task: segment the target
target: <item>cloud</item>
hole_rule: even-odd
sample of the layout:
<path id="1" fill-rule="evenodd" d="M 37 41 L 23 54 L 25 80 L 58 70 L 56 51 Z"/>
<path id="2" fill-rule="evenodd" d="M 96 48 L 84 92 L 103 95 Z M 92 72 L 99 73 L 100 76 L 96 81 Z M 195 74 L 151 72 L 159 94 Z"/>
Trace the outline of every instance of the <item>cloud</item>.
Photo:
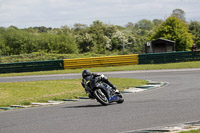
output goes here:
<path id="1" fill-rule="evenodd" d="M 59 27 L 63 25 L 67 25 L 71 26 L 75 23 L 89 24 L 93 21 L 98 19 L 106 23 L 124 25 L 129 22 L 136 22 L 144 18 L 152 20 L 156 18 L 159 19 L 163 19 L 171 14 L 173 9 L 177 9 L 178 8 L 183 9 L 186 13 L 186 17 L 188 20 L 193 19 L 200 19 L 197 17 L 200 10 L 198 6 L 200 5 L 200 0 L 0 0 L 0 26 L 7 26 L 14 25 L 21 28 L 33 26 L 43 26 Z"/>

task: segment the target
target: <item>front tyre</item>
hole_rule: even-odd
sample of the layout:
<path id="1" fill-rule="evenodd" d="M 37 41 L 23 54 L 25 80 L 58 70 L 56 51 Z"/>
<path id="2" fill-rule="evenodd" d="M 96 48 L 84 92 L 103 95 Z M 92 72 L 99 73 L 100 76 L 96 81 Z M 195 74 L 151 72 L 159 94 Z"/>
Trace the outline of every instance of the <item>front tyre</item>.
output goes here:
<path id="1" fill-rule="evenodd" d="M 94 95 L 98 102 L 99 102 L 103 105 L 108 105 L 109 103 L 109 102 L 108 98 L 107 98 L 105 93 L 100 89 L 96 89 L 93 93 L 94 93 Z"/>
<path id="2" fill-rule="evenodd" d="M 119 99 L 117 102 L 119 104 L 123 103 L 124 101 L 123 95 L 121 94 L 116 95 L 120 98 Z"/>

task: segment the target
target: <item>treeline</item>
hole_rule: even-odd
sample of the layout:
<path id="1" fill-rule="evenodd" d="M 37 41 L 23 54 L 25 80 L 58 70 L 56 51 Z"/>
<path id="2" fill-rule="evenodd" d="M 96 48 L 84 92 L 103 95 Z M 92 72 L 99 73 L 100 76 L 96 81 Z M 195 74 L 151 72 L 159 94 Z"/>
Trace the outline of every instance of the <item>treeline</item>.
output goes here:
<path id="1" fill-rule="evenodd" d="M 111 52 L 119 53 L 120 54 L 129 52 L 134 53 L 139 52 L 139 53 L 143 52 L 146 35 L 152 32 L 147 29 L 153 29 L 155 27 L 151 21 L 147 20 L 142 20 L 134 25 L 129 23 L 126 27 L 116 26 L 118 25 L 105 24 L 100 21 L 95 21 L 89 26 L 82 24 L 75 24 L 73 27 L 63 26 L 59 28 L 36 27 L 24 29 L 19 29 L 13 26 L 6 28 L 0 27 L 0 55 L 13 55 L 24 54 L 41 51 L 49 53 L 70 54 L 85 53 L 90 52 L 99 54 L 103 54 Z M 142 27 L 138 25 L 144 23 L 150 23 L 152 27 Z M 126 48 L 122 52 L 123 46 Z"/>
<path id="2" fill-rule="evenodd" d="M 176 41 L 176 50 L 178 51 L 189 50 L 192 44 L 195 43 L 199 48 L 200 44 L 200 22 L 196 21 L 186 22 L 185 19 L 185 14 L 183 10 L 179 9 L 175 9 L 171 15 L 165 20 L 155 19 L 152 21 L 145 19 L 140 20 L 136 23 L 132 23 L 130 22 L 124 26 L 113 25 L 111 24 L 106 24 L 98 20 L 93 22 L 91 25 L 79 24 L 74 24 L 74 27 L 63 26 L 60 28 L 50 28 L 42 26 L 40 27 L 32 27 L 23 29 L 19 29 L 15 26 L 11 26 L 7 28 L 3 27 L 0 27 L 0 55 L 3 56 L 27 54 L 35 52 L 42 52 L 60 54 L 73 54 L 86 53 L 105 54 L 114 53 L 119 54 L 140 53 L 144 53 L 144 44 L 149 41 L 159 38 L 163 38 L 172 40 Z"/>

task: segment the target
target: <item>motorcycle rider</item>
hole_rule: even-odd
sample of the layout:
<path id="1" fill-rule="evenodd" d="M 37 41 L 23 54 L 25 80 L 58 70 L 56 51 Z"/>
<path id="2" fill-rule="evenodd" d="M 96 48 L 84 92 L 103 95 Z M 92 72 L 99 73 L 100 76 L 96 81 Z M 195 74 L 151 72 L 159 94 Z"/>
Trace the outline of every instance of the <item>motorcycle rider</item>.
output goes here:
<path id="1" fill-rule="evenodd" d="M 103 82 L 107 84 L 111 87 L 112 87 L 113 91 L 117 93 L 118 92 L 120 91 L 109 81 L 107 77 L 102 74 L 99 74 L 91 73 L 90 70 L 86 69 L 84 71 L 83 69 L 82 76 L 82 83 L 81 83 L 83 87 L 84 89 L 85 87 L 85 92 L 88 93 L 89 93 L 89 98 L 93 99 L 92 95 L 90 93 L 90 89 L 87 85 L 87 82 L 91 80 L 91 79 L 95 79 L 96 78 L 98 80 Z"/>

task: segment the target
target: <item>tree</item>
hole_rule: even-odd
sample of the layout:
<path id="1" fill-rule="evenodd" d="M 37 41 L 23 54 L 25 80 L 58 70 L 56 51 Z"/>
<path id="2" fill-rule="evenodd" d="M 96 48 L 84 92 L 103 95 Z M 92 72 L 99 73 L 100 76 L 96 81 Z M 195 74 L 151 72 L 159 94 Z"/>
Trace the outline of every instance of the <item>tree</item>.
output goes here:
<path id="1" fill-rule="evenodd" d="M 196 47 L 200 48 L 200 22 L 196 21 L 191 21 L 189 25 L 189 28 L 190 32 L 194 35 L 194 43 L 198 46 Z"/>
<path id="2" fill-rule="evenodd" d="M 75 25 L 74 23 L 73 30 L 76 32 L 74 33 L 78 33 L 85 32 L 88 27 L 86 26 L 88 25 L 76 23 Z"/>
<path id="3" fill-rule="evenodd" d="M 38 50 L 47 52 L 48 53 L 53 53 L 64 54 L 68 54 L 77 53 L 78 49 L 77 50 L 77 45 L 75 41 L 75 38 L 69 34 L 61 33 L 57 34 L 53 34 L 43 33 L 41 35 L 40 33 L 38 44 Z"/>
<path id="4" fill-rule="evenodd" d="M 76 41 L 78 44 L 78 46 L 80 53 L 83 53 L 92 51 L 92 47 L 94 47 L 93 39 L 91 35 L 87 33 L 83 33 L 82 35 L 78 35 L 76 39 Z"/>
<path id="5" fill-rule="evenodd" d="M 155 27 L 161 23 L 162 23 L 162 20 L 154 20 L 153 22 L 149 20 L 145 19 L 143 19 L 134 24 L 133 25 L 130 23 L 127 24 L 125 29 L 124 30 L 125 35 L 128 40 L 128 42 L 126 46 L 126 51 L 127 49 L 128 53 L 144 53 L 144 45 L 147 40 L 148 40 L 149 36 L 153 34 L 154 32 Z"/>
<path id="6" fill-rule="evenodd" d="M 6 46 L 6 41 L 3 35 L 1 33 L 0 36 L 0 56 L 3 55 L 9 55 L 9 47 Z"/>
<path id="7" fill-rule="evenodd" d="M 129 29 L 134 27 L 134 24 L 131 22 L 127 22 L 129 23 L 125 25 L 126 28 L 130 28 Z"/>
<path id="8" fill-rule="evenodd" d="M 111 42 L 109 37 L 108 36 L 110 36 L 110 34 L 112 34 L 107 32 L 107 28 L 108 26 L 102 22 L 98 20 L 96 21 L 94 21 L 92 25 L 90 25 L 88 32 L 91 36 L 93 38 L 93 42 L 94 46 L 92 49 L 93 52 L 101 54 L 105 54 L 107 49 L 109 49 L 111 45 L 110 42 Z M 108 30 L 109 31 L 112 29 Z M 105 35 L 109 35 L 107 36 Z"/>
<path id="9" fill-rule="evenodd" d="M 77 45 L 75 41 L 75 38 L 69 34 L 62 34 L 60 35 L 56 35 L 57 48 L 56 46 L 55 51 L 56 49 L 57 53 L 62 54 L 73 54 L 78 53 L 78 50 Z"/>
<path id="10" fill-rule="evenodd" d="M 41 27 L 33 27 L 33 29 L 38 31 L 40 33 L 44 33 L 49 31 L 53 29 L 50 27 L 48 28 L 44 26 L 39 26 Z"/>
<path id="11" fill-rule="evenodd" d="M 181 20 L 185 21 L 185 12 L 181 9 L 174 9 L 172 13 L 172 16 L 179 18 Z"/>
<path id="12" fill-rule="evenodd" d="M 154 26 L 154 25 L 151 21 L 146 19 L 143 19 L 139 21 L 134 25 L 134 27 L 138 35 L 144 36 L 144 35 L 148 34 L 149 31 L 153 30 Z"/>
<path id="13" fill-rule="evenodd" d="M 154 18 L 153 23 L 155 26 L 159 26 L 163 21 L 162 19 L 155 19 Z"/>
<path id="14" fill-rule="evenodd" d="M 150 30 L 153 29 L 153 25 L 154 26 L 152 22 L 151 21 L 146 19 L 143 19 L 139 21 L 135 24 L 135 27 L 138 29 L 146 30 Z"/>
<path id="15" fill-rule="evenodd" d="M 61 26 L 60 30 L 62 34 L 63 33 L 66 34 L 70 34 L 71 32 L 70 26 L 69 28 L 66 24 L 65 26 Z"/>
<path id="16" fill-rule="evenodd" d="M 9 55 L 16 55 L 21 54 L 21 51 L 23 46 L 25 42 L 24 39 L 25 41 L 24 36 L 25 38 L 24 34 L 25 35 L 21 30 L 11 27 L 9 27 L 6 31 L 4 35 L 6 42 L 6 46 L 10 47 L 9 48 L 9 52 L 8 50 Z"/>
<path id="17" fill-rule="evenodd" d="M 178 18 L 174 16 L 170 16 L 172 17 L 167 18 L 165 22 L 164 22 L 157 28 L 155 33 L 151 38 L 152 40 L 156 39 L 161 38 L 167 39 L 175 41 L 175 47 L 176 51 L 181 51 L 190 49 L 190 48 L 193 43 L 192 34 L 191 35 L 188 31 L 188 27 L 186 23 Z"/>
<path id="18" fill-rule="evenodd" d="M 140 35 L 135 35 L 135 37 L 134 50 L 133 48 L 134 53 L 144 53 L 145 52 L 145 48 L 144 44 L 145 44 L 147 40 L 146 41 L 146 37 L 138 36 Z"/>
<path id="19" fill-rule="evenodd" d="M 119 49 L 117 50 L 122 50 L 123 49 L 124 50 L 125 45 L 129 44 L 128 43 L 128 40 L 124 34 L 123 32 L 119 31 L 118 31 L 113 35 L 112 39 L 112 43 L 113 41 L 112 46 L 112 50 Z"/>

